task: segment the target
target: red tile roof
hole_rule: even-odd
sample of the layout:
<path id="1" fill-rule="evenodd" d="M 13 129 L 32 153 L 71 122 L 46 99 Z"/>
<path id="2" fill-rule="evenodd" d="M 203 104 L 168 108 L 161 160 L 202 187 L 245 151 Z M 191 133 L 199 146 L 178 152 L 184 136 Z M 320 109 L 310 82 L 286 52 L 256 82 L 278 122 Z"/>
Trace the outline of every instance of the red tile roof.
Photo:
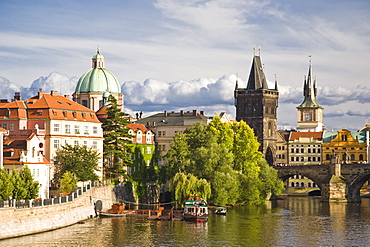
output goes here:
<path id="1" fill-rule="evenodd" d="M 301 137 L 312 137 L 312 138 L 317 140 L 320 141 L 322 140 L 323 132 L 291 132 L 291 134 L 289 140 L 290 141 L 296 140 L 300 138 Z"/>

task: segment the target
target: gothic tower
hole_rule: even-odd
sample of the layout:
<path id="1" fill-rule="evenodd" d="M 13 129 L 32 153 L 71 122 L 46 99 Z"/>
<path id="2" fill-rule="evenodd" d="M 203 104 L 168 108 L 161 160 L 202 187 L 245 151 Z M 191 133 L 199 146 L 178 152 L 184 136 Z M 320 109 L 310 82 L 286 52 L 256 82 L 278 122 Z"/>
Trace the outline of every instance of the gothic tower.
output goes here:
<path id="1" fill-rule="evenodd" d="M 276 79 L 274 89 L 269 89 L 267 83 L 260 56 L 254 55 L 247 86 L 246 88 L 239 88 L 237 81 L 234 93 L 236 110 L 236 120 L 239 121 L 243 120 L 252 128 L 253 128 L 260 144 L 260 150 L 264 155 L 265 158 L 270 165 L 275 165 L 277 133 L 276 129 L 277 127 L 277 116 L 278 98 L 279 96 Z"/>
<path id="2" fill-rule="evenodd" d="M 303 90 L 304 100 L 302 104 L 297 107 L 298 113 L 298 123 L 297 130 L 300 132 L 319 132 L 323 131 L 324 127 L 323 122 L 323 108 L 317 103 L 316 98 L 317 93 L 316 78 L 312 84 L 312 65 L 310 59 L 309 65 L 309 69 L 307 78 L 305 78 L 304 83 Z"/>

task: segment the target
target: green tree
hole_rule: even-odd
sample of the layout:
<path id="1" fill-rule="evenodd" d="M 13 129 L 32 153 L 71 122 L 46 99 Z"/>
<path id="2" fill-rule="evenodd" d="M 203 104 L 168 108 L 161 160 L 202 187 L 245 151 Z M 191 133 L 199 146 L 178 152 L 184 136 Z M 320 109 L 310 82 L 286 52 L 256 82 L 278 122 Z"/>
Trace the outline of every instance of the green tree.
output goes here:
<path id="1" fill-rule="evenodd" d="M 98 180 L 98 175 L 94 172 L 99 171 L 98 163 L 99 159 L 99 155 L 98 151 L 92 149 L 92 148 L 84 146 L 72 146 L 67 144 L 60 149 L 56 151 L 56 160 L 58 165 L 58 169 L 59 179 L 66 172 L 68 171 L 72 173 L 77 177 L 78 181 Z"/>
<path id="2" fill-rule="evenodd" d="M 23 183 L 24 188 L 26 192 L 24 198 L 21 198 L 28 200 L 37 198 L 39 194 L 39 189 L 40 185 L 39 182 L 35 181 L 34 180 L 30 170 L 27 166 L 24 166 L 19 172 L 19 176 Z"/>
<path id="3" fill-rule="evenodd" d="M 129 166 L 131 163 L 131 152 L 129 144 L 131 143 L 130 137 L 133 137 L 129 133 L 129 129 L 125 127 L 130 123 L 129 118 L 124 117 L 128 115 L 121 111 L 120 106 L 114 96 L 110 95 L 108 98 L 108 102 L 109 106 L 106 110 L 108 116 L 102 126 L 104 133 L 104 154 L 105 160 L 108 160 L 105 165 L 105 177 L 117 181 L 123 177 L 125 173 L 125 166 Z"/>
<path id="4" fill-rule="evenodd" d="M 220 205 L 242 203 L 260 203 L 265 200 L 267 195 L 272 192 L 279 192 L 283 184 L 272 171 L 270 167 L 266 167 L 263 162 L 264 160 L 262 155 L 258 150 L 259 144 L 252 130 L 245 122 L 222 123 L 220 117 L 216 117 L 207 126 L 199 123 L 190 127 L 183 132 L 176 135 L 169 151 L 166 156 L 168 163 L 167 173 L 170 178 L 174 177 L 177 172 L 190 173 L 200 179 L 205 179 L 211 185 L 212 193 L 209 201 L 214 204 Z M 188 188 L 183 191 L 187 192 Z"/>
<path id="5" fill-rule="evenodd" d="M 17 171 L 14 169 L 12 172 L 12 182 L 14 187 L 12 193 L 12 195 L 13 199 L 20 200 L 26 199 L 27 193 L 26 187 L 24 182 L 21 178 Z"/>
<path id="6" fill-rule="evenodd" d="M 3 169 L 0 169 L 0 200 L 8 200 L 9 196 L 13 196 L 12 195 L 14 187 L 12 181 L 12 176 L 8 172 Z"/>
<path id="7" fill-rule="evenodd" d="M 66 171 L 62 176 L 62 177 L 60 180 L 60 188 L 61 192 L 69 192 L 76 188 L 77 187 L 77 183 L 78 181 L 74 174 L 69 171 Z"/>
<path id="8" fill-rule="evenodd" d="M 211 191 L 211 187 L 209 183 L 208 183 L 206 179 L 199 179 L 192 174 L 186 174 L 179 172 L 181 173 L 176 173 L 174 177 L 170 180 L 170 190 L 173 194 L 176 200 L 180 205 L 184 204 L 189 196 L 196 195 L 202 197 L 206 201 L 210 197 Z"/>

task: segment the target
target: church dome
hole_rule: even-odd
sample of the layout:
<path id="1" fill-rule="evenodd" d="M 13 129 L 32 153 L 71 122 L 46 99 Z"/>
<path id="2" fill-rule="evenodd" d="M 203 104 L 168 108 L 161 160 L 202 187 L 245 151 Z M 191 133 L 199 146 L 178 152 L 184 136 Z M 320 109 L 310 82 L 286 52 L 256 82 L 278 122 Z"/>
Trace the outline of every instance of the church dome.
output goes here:
<path id="1" fill-rule="evenodd" d="M 111 72 L 104 68 L 104 59 L 103 55 L 101 55 L 99 49 L 92 59 L 92 68 L 80 77 L 76 87 L 75 94 L 92 93 L 97 93 L 102 94 L 107 91 L 114 94 L 121 94 L 121 91 L 119 83 L 117 79 Z"/>

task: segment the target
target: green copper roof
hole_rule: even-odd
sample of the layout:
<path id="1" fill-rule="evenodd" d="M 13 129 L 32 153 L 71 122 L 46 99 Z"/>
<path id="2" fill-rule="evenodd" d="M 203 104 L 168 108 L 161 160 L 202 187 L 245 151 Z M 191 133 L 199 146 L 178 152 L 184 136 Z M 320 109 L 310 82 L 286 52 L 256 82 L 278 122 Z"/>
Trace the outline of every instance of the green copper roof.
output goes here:
<path id="1" fill-rule="evenodd" d="M 76 94 L 87 93 L 102 93 L 109 92 L 115 94 L 121 94 L 120 86 L 117 79 L 111 72 L 104 68 L 104 56 L 100 54 L 99 48 L 97 52 L 92 59 L 92 67 L 89 71 L 82 75 L 77 84 L 75 92 Z"/>
<path id="2" fill-rule="evenodd" d="M 77 84 L 75 93 L 103 93 L 107 91 L 114 93 L 121 94 L 120 86 L 118 81 L 114 75 L 105 68 L 92 68 L 82 76 L 79 80 Z"/>

